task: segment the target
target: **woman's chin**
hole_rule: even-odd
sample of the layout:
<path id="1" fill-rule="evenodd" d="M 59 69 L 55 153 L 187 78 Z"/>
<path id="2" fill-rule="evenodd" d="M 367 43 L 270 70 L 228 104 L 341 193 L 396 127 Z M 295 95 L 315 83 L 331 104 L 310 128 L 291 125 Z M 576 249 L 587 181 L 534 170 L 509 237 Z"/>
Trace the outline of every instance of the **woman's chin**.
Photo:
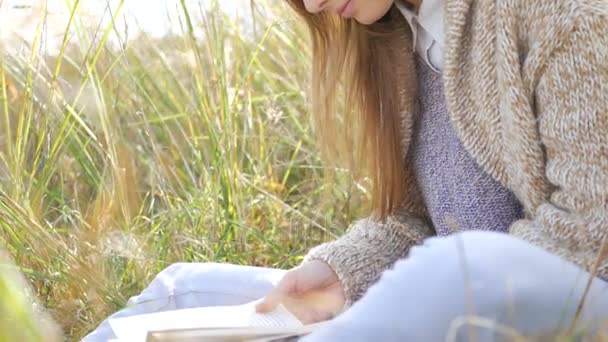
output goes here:
<path id="1" fill-rule="evenodd" d="M 373 24 L 379 21 L 382 17 L 376 17 L 364 16 L 358 17 L 360 16 L 356 16 L 352 18 L 354 19 L 360 24 L 368 26 Z"/>
<path id="2" fill-rule="evenodd" d="M 381 20 L 389 11 L 391 7 L 390 6 L 387 8 L 383 8 L 372 11 L 359 11 L 354 14 L 352 18 L 356 20 L 359 23 L 363 25 L 371 25 Z"/>

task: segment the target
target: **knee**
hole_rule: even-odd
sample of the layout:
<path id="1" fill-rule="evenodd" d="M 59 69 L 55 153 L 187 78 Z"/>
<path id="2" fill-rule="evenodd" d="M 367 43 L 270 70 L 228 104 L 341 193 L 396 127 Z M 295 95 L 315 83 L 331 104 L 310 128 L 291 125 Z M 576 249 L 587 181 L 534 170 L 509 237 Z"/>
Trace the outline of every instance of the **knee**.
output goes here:
<path id="1" fill-rule="evenodd" d="M 517 239 L 505 233 L 500 233 L 484 231 L 467 231 L 460 233 L 454 234 L 447 237 L 433 238 L 427 240 L 423 246 L 428 252 L 447 258 L 457 260 L 476 265 L 494 265 L 515 259 L 526 251 L 530 246 L 525 242 Z"/>
<path id="2" fill-rule="evenodd" d="M 518 278 L 523 272 L 527 272 L 533 269 L 525 265 L 530 263 L 534 253 L 528 253 L 535 248 L 525 242 L 512 237 L 508 234 L 482 231 L 468 231 L 445 237 L 428 239 L 423 245 L 412 250 L 410 258 L 425 258 L 435 266 L 435 271 L 440 273 L 442 279 L 462 279 L 471 284 L 491 284 L 497 282 L 504 282 L 509 278 Z"/>
<path id="3" fill-rule="evenodd" d="M 174 263 L 165 268 L 160 272 L 156 275 L 151 284 L 157 283 L 161 283 L 165 284 L 174 283 L 180 278 L 184 277 L 188 273 L 183 271 L 189 267 L 189 263 L 180 262 L 178 263 Z"/>
<path id="4" fill-rule="evenodd" d="M 215 269 L 217 269 L 220 264 L 216 263 L 198 263 L 178 262 L 170 265 L 158 273 L 157 277 L 162 278 L 169 277 L 174 279 L 178 277 L 187 276 L 188 274 L 192 274 L 195 269 L 197 273 L 206 273 L 210 272 Z"/>
<path id="5" fill-rule="evenodd" d="M 166 267 L 157 274 L 157 277 L 169 276 L 174 275 L 180 272 L 188 263 L 182 262 L 177 262 L 179 263 L 174 263 Z"/>
<path id="6" fill-rule="evenodd" d="M 469 231 L 454 235 L 449 242 L 457 246 L 458 253 L 462 255 L 461 259 L 467 264 L 470 265 L 473 271 L 484 272 L 498 272 L 502 273 L 525 268 L 524 266 L 537 257 L 539 249 L 522 240 L 516 238 L 508 234 L 484 231 Z"/>
<path id="7" fill-rule="evenodd" d="M 196 283 L 206 279 L 220 267 L 220 264 L 214 263 L 193 263 L 179 262 L 170 265 L 157 274 L 150 284 L 149 287 L 157 289 L 162 288 L 170 293 L 174 293 L 174 289 L 186 289 Z"/>

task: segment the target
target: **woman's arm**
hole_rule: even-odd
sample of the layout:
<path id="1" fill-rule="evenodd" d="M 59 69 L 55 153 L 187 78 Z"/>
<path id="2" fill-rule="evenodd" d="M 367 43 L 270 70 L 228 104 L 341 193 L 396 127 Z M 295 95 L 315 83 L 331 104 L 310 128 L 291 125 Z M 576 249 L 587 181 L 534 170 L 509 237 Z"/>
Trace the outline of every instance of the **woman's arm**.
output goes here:
<path id="1" fill-rule="evenodd" d="M 558 42 L 538 83 L 535 96 L 539 131 L 546 158 L 545 174 L 552 191 L 551 196 L 538 205 L 530 220 L 517 221 L 511 228 L 511 233 L 553 252 L 591 271 L 600 257 L 600 251 L 608 235 L 608 4 L 596 0 L 596 7 L 591 6 L 593 1 L 582 1 L 570 32 Z M 601 276 L 608 276 L 608 262 L 605 258 L 598 270 Z"/>
<path id="2" fill-rule="evenodd" d="M 388 268 L 399 259 L 405 256 L 411 247 L 421 243 L 426 238 L 433 235 L 433 230 L 424 222 L 420 219 L 414 218 L 407 214 L 403 213 L 390 216 L 383 222 L 378 222 L 368 218 L 356 222 L 345 235 L 334 241 L 323 244 L 312 249 L 305 258 L 305 262 L 312 260 L 321 260 L 327 263 L 337 275 L 343 287 L 346 300 L 346 306 L 350 305 L 364 294 L 368 287 L 378 280 L 382 272 Z"/>

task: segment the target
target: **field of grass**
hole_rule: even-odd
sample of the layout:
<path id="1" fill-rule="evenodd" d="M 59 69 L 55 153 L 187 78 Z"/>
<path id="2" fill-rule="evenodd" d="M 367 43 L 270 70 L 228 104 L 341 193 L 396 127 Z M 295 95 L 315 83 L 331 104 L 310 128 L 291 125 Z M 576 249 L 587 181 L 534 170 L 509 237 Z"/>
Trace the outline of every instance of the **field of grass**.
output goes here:
<path id="1" fill-rule="evenodd" d="M 323 164 L 309 120 L 307 98 L 310 52 L 305 28 L 279 0 L 242 0 L 243 7 L 251 6 L 252 15 L 241 21 L 225 13 L 218 6 L 221 0 L 202 0 L 209 8 L 196 7 L 196 1 L 177 0 L 180 32 L 159 38 L 144 34 L 115 43 L 122 29 L 107 18 L 120 19 L 124 0 L 117 0 L 103 23 L 79 15 L 80 1 L 74 0 L 63 27 L 52 27 L 61 33 L 58 49 L 49 52 L 45 39 L 50 28 L 45 14 L 27 21 L 36 29 L 25 46 L 17 49 L 0 39 L 0 341 L 78 341 L 108 315 L 124 306 L 129 297 L 141 291 L 158 272 L 174 262 L 219 262 L 287 268 L 297 265 L 308 248 L 341 234 L 350 222 L 364 213 L 363 201 L 367 199 L 366 184 L 355 183 L 347 171 Z M 578 341 L 584 338 L 551 336 L 545 340 Z"/>
<path id="2" fill-rule="evenodd" d="M 353 183 L 348 173 L 338 169 L 328 172 L 321 161 L 309 123 L 306 94 L 310 53 L 305 29 L 279 1 L 243 1 L 244 6 L 254 5 L 253 17 L 249 24 L 228 17 L 216 7 L 208 11 L 180 2 L 182 34 L 158 38 L 142 35 L 114 47 L 107 42 L 116 29 L 113 25 L 93 25 L 77 15 L 70 16 L 58 54 L 47 55 L 42 47 L 46 28 L 42 16 L 29 48 L 16 51 L 0 46 L 0 247 L 11 257 L 0 264 L 12 272 L 0 272 L 0 316 L 16 318 L 3 326 L 0 318 L 0 340 L 10 340 L 25 327 L 38 326 L 38 333 L 18 339 L 35 341 L 49 323 L 40 323 L 33 302 L 44 305 L 69 341 L 82 337 L 107 315 L 123 306 L 128 298 L 142 290 L 155 274 L 175 261 L 205 262 L 210 261 L 288 268 L 298 263 L 308 248 L 341 233 L 351 220 L 362 213 L 357 198 L 365 198 L 365 187 Z M 31 287 L 33 296 L 24 296 L 15 288 L 22 273 Z M 120 4 L 111 13 L 118 19 Z M 9 298 L 16 304 L 4 308 Z M 201 22 L 191 20 L 196 13 Z"/>

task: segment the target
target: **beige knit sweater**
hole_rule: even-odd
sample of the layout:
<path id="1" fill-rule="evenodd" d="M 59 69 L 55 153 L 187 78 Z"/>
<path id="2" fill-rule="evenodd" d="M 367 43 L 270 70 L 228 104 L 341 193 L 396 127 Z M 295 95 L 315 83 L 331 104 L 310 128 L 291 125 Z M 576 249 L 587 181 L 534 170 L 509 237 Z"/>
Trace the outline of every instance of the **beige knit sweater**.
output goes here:
<path id="1" fill-rule="evenodd" d="M 515 222 L 510 229 L 511 234 L 539 246 L 591 271 L 599 258 L 601 246 L 607 243 L 608 229 L 608 0 L 446 0 L 446 41 L 444 79 L 445 93 L 453 125 L 464 146 L 484 170 L 513 192 L 525 208 L 527 218 Z M 328 263 L 335 271 L 344 287 L 348 304 L 358 299 L 383 271 L 407 254 L 410 247 L 433 235 L 415 180 L 407 168 L 408 199 L 403 203 L 403 209 L 382 223 L 366 219 L 356 222 L 346 234 L 337 240 L 319 246 L 310 251 L 305 260 L 319 259 Z M 403 146 L 408 151 L 412 134 L 414 100 L 417 94 L 411 36 L 406 34 L 403 38 L 401 63 L 396 66 L 404 81 L 401 85 Z M 608 276 L 608 260 L 602 260 L 599 269 L 600 276 Z"/>

